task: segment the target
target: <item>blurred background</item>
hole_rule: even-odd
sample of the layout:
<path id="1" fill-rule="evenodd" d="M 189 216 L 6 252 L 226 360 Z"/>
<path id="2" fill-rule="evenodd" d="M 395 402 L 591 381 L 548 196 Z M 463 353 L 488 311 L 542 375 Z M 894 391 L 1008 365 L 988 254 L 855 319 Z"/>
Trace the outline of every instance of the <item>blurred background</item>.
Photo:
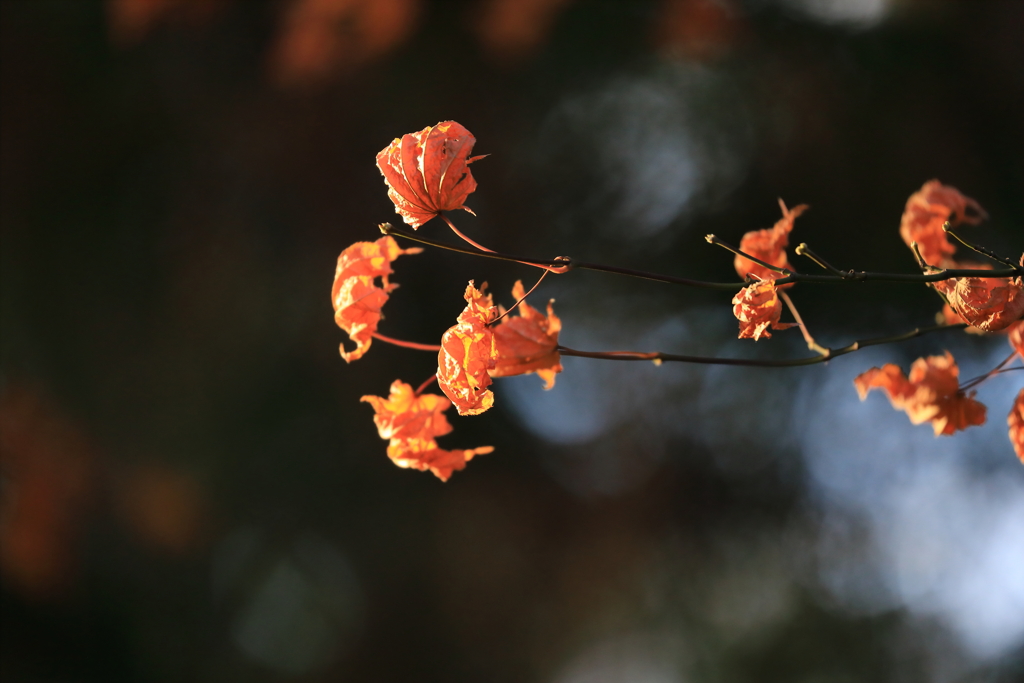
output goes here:
<path id="1" fill-rule="evenodd" d="M 360 395 L 384 395 L 395 378 L 417 385 L 434 371 L 435 355 L 377 344 L 356 364 L 341 361 L 329 295 L 337 254 L 353 241 L 377 239 L 377 222 L 398 221 L 373 157 L 395 137 L 452 118 L 476 134 L 478 190 L 454 221 L 491 248 L 544 257 L 560 255 L 711 280 L 735 280 L 730 255 L 703 242 L 710 231 L 731 242 L 778 219 L 777 198 L 811 205 L 793 234 L 841 268 L 912 272 L 915 264 L 897 234 L 904 201 L 933 177 L 980 201 L 992 217 L 969 237 L 1011 256 L 1024 246 L 1024 3 L 941 0 L 116 0 L 0 3 L 0 325 L 0 571 L 0 675 L 6 681 L 521 681 L 588 683 L 1019 681 L 1024 674 L 1024 470 L 1011 451 L 1004 420 L 1022 376 L 1003 374 L 979 387 L 989 424 L 940 440 L 875 394 L 860 404 L 850 381 L 869 366 L 952 350 L 966 379 L 984 373 L 1010 352 L 1004 337 L 943 333 L 789 371 L 569 359 L 550 393 L 534 375 L 496 381 L 496 409 L 454 422 L 442 447 L 496 446 L 447 482 L 391 465 Z M 555 297 L 566 346 L 750 357 L 799 357 L 808 353 L 795 330 L 758 343 L 737 340 L 728 295 L 582 271 L 544 281 L 533 304 Z M 506 306 L 514 280 L 534 277 L 533 269 L 434 250 L 398 260 L 382 334 L 431 344 L 455 320 L 467 280 L 485 281 Z M 792 295 L 819 342 L 829 346 L 931 324 L 941 302 L 925 286 L 797 286 Z M 420 232 L 455 242 L 438 221 Z"/>

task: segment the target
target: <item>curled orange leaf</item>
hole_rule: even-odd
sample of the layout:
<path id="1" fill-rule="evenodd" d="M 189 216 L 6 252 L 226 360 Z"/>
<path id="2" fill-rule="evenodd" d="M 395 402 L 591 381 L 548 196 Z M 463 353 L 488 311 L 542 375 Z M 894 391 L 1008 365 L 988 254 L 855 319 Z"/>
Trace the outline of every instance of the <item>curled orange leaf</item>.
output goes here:
<path id="1" fill-rule="evenodd" d="M 466 128 L 454 121 L 444 121 L 415 133 L 411 133 L 396 139 L 376 156 L 377 165 L 384 176 L 389 189 L 388 194 L 405 222 L 415 229 L 443 211 L 462 209 L 472 212 L 464 203 L 469 194 L 475 191 L 477 185 L 468 165 L 483 156 L 469 157 L 476 139 Z"/>
<path id="2" fill-rule="evenodd" d="M 973 398 L 975 392 L 965 393 L 959 389 L 959 369 L 952 355 L 947 351 L 944 355 L 920 358 L 912 365 L 909 379 L 895 364 L 887 364 L 880 368 L 874 367 L 856 377 L 854 383 L 862 401 L 871 389 L 879 388 L 885 391 L 894 408 L 906 412 L 911 422 L 916 425 L 927 421 L 932 424 L 935 435 L 951 435 L 970 426 L 985 424 L 986 416 L 986 407 Z"/>
<path id="3" fill-rule="evenodd" d="M 489 446 L 466 450 L 445 450 L 438 447 L 435 438 L 451 432 L 452 428 L 443 414 L 451 405 L 450 400 L 435 394 L 416 394 L 409 384 L 396 380 L 391 386 L 388 398 L 369 395 L 361 397 L 361 401 L 369 403 L 375 410 L 374 420 L 381 438 L 389 441 L 387 452 L 390 459 L 399 467 L 430 471 L 443 481 L 447 481 L 453 471 L 462 470 L 467 462 L 475 456 L 492 452 L 494 448 Z"/>
<path id="4" fill-rule="evenodd" d="M 794 327 L 793 323 L 779 323 L 782 305 L 773 279 L 765 279 L 745 287 L 732 299 L 734 316 L 740 321 L 738 339 L 752 338 L 756 341 L 762 337 L 771 338 L 769 328 L 779 330 Z"/>
<path id="5" fill-rule="evenodd" d="M 426 394 L 416 395 L 411 386 L 397 379 L 391 385 L 388 399 L 370 395 L 361 397 L 360 401 L 369 403 L 375 410 L 374 422 L 377 427 L 381 438 L 390 440 L 431 439 L 451 432 L 452 428 L 443 413 L 451 404 L 445 397 L 434 394 Z"/>
<path id="6" fill-rule="evenodd" d="M 974 327 L 989 332 L 1004 330 L 1024 316 L 1024 284 L 1021 277 L 1013 278 L 989 278 L 967 277 L 936 282 L 932 286 L 944 295 L 949 305 L 962 320 Z"/>
<path id="7" fill-rule="evenodd" d="M 488 410 L 493 404 L 493 392 L 486 388 L 492 383 L 489 372 L 495 368 L 497 355 L 493 331 L 488 324 L 497 316 L 497 309 L 492 303 L 491 296 L 483 293 L 486 283 L 478 291 L 471 280 L 465 291 L 466 307 L 458 317 L 458 323 L 443 334 L 438 359 L 438 383 L 445 395 L 452 401 L 460 415 L 475 415 Z"/>
<path id="8" fill-rule="evenodd" d="M 1009 342 L 1019 357 L 1024 361 L 1024 320 L 1020 320 L 1007 329 Z"/>
<path id="9" fill-rule="evenodd" d="M 561 327 L 561 321 L 553 312 L 553 301 L 548 303 L 546 316 L 523 301 L 517 306 L 518 316 L 505 316 L 494 330 L 494 338 L 497 356 L 495 366 L 490 372 L 491 377 L 503 377 L 535 373 L 545 382 L 545 390 L 554 387 L 556 374 L 562 371 L 558 346 L 558 337 Z M 518 301 L 524 297 L 525 291 L 521 281 L 516 281 L 512 291 L 513 297 Z"/>
<path id="10" fill-rule="evenodd" d="M 937 180 L 929 180 L 920 189 L 909 197 L 901 220 L 900 235 L 909 248 L 916 241 L 922 257 L 927 264 L 945 267 L 957 248 L 944 232 L 943 225 L 948 221 L 954 227 L 962 223 L 975 225 L 988 216 L 976 201 L 963 195 L 955 187 L 944 185 Z"/>
<path id="11" fill-rule="evenodd" d="M 789 210 L 780 198 L 779 203 L 783 216 L 772 228 L 746 232 L 740 243 L 739 250 L 780 268 L 793 269 L 789 263 L 785 249 L 796 218 L 809 208 L 807 205 L 800 205 Z M 738 255 L 734 258 L 734 266 L 739 276 L 745 280 L 749 274 L 763 280 L 782 278 L 782 274 L 764 267 Z"/>
<path id="12" fill-rule="evenodd" d="M 1008 416 L 1009 437 L 1017 456 L 1024 465 L 1024 388 L 1018 394 Z"/>
<path id="13" fill-rule="evenodd" d="M 332 291 L 332 299 L 336 323 L 349 334 L 350 340 L 358 345 L 353 352 L 346 352 L 343 344 L 340 348 L 341 356 L 348 362 L 359 359 L 370 347 L 373 335 L 382 316 L 381 310 L 389 295 L 398 285 L 389 282 L 388 277 L 392 272 L 391 262 L 403 254 L 413 254 L 421 252 L 421 248 L 400 249 L 392 236 L 386 236 L 374 242 L 358 242 L 349 246 L 339 255 Z M 377 277 L 381 278 L 381 287 L 374 284 Z"/>

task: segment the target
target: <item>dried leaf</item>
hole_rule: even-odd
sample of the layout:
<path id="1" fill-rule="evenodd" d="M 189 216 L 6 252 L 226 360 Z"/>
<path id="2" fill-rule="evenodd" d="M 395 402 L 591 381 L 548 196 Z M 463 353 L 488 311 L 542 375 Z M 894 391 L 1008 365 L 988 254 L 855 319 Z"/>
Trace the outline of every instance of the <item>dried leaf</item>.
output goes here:
<path id="1" fill-rule="evenodd" d="M 458 318 L 458 324 L 450 328 L 443 334 L 438 359 L 438 383 L 443 392 L 452 401 L 460 415 L 474 415 L 484 412 L 493 405 L 493 393 L 487 388 L 492 382 L 489 372 L 495 368 L 497 356 L 493 330 L 487 325 L 497 316 L 497 309 L 492 305 L 491 296 L 483 293 L 486 283 L 478 291 L 471 280 L 464 294 L 467 305 Z"/>
<path id="2" fill-rule="evenodd" d="M 976 201 L 963 195 L 954 187 L 941 184 L 938 180 L 930 180 L 908 199 L 901 221 L 900 235 L 909 248 L 916 241 L 922 257 L 927 264 L 946 267 L 956 248 L 943 230 L 944 223 L 948 221 L 954 227 L 963 223 L 975 225 L 988 216 Z"/>
<path id="3" fill-rule="evenodd" d="M 743 288 L 732 300 L 734 315 L 740 322 L 738 339 L 752 338 L 756 341 L 762 337 L 771 338 L 769 327 L 778 330 L 786 329 L 796 326 L 792 323 L 779 323 L 782 305 L 773 279 L 765 279 Z"/>
<path id="4" fill-rule="evenodd" d="M 1012 407 L 1007 420 L 1009 428 L 1009 437 L 1017 456 L 1024 465 L 1024 388 L 1018 394 Z"/>
<path id="5" fill-rule="evenodd" d="M 561 327 L 561 321 L 553 312 L 553 300 L 548 304 L 546 317 L 523 300 L 517 308 L 518 316 L 505 316 L 493 331 L 497 356 L 495 368 L 490 371 L 491 377 L 503 377 L 535 373 L 545 381 L 545 390 L 554 387 L 556 374 L 562 371 L 558 346 L 558 337 Z M 521 281 L 516 281 L 512 291 L 513 297 L 518 301 L 524 297 L 525 291 Z"/>
<path id="6" fill-rule="evenodd" d="M 424 394 L 417 396 L 409 384 L 396 380 L 391 385 L 388 399 L 370 395 L 361 397 L 360 401 L 370 403 L 375 411 L 374 422 L 382 439 L 397 439 L 401 440 L 418 439 L 430 439 L 450 433 L 453 429 L 442 413 L 452 405 L 445 397 L 434 394 Z"/>
<path id="7" fill-rule="evenodd" d="M 782 199 L 778 199 L 783 216 L 772 228 L 747 232 L 740 241 L 740 250 L 775 266 L 792 270 L 792 266 L 789 264 L 785 248 L 788 244 L 788 237 L 794 226 L 795 219 L 808 209 L 808 205 L 800 205 L 789 210 Z M 755 263 L 737 254 L 734 260 L 734 266 L 740 277 L 746 279 L 749 274 L 763 280 L 782 278 L 782 274 Z"/>
<path id="8" fill-rule="evenodd" d="M 1021 277 L 1013 278 L 989 278 L 967 277 L 936 282 L 932 286 L 944 295 L 950 306 L 962 320 L 979 329 L 990 332 L 1003 330 L 1024 316 L 1024 285 Z"/>
<path id="9" fill-rule="evenodd" d="M 451 405 L 447 398 L 434 394 L 417 395 L 409 384 L 396 380 L 391 386 L 388 399 L 371 395 L 361 397 L 361 401 L 369 403 L 375 410 L 374 422 L 382 439 L 389 440 L 388 455 L 398 467 L 430 471 L 443 481 L 447 481 L 453 471 L 462 469 L 473 456 L 493 452 L 493 447 L 487 446 L 474 449 L 448 451 L 438 447 L 435 438 L 451 432 L 452 428 L 443 414 Z"/>
<path id="10" fill-rule="evenodd" d="M 1024 319 L 1014 324 L 1007 329 L 1009 342 L 1020 358 L 1024 361 Z"/>
<path id="11" fill-rule="evenodd" d="M 442 211 L 462 209 L 472 212 L 464 203 L 469 194 L 475 191 L 477 185 L 467 165 L 483 156 L 469 157 L 476 139 L 466 128 L 454 121 L 445 121 L 395 140 L 377 155 L 377 165 L 384 176 L 389 189 L 388 194 L 405 222 L 416 229 Z"/>
<path id="12" fill-rule="evenodd" d="M 945 355 L 920 358 L 913 363 L 909 379 L 895 364 L 887 364 L 880 368 L 872 368 L 855 378 L 854 384 L 862 401 L 871 389 L 880 388 L 884 390 L 895 409 L 905 411 L 913 425 L 927 421 L 931 422 L 935 435 L 951 435 L 970 426 L 985 424 L 986 416 L 986 407 L 973 399 L 974 392 L 966 394 L 959 389 L 959 369 L 952 355 L 947 351 Z"/>
<path id="13" fill-rule="evenodd" d="M 358 345 L 353 352 L 346 352 L 343 344 L 340 348 L 341 356 L 348 362 L 359 359 L 370 347 L 373 335 L 382 316 L 381 309 L 388 299 L 388 294 L 399 285 L 388 282 L 388 276 L 393 272 L 390 263 L 400 255 L 420 253 L 421 248 L 400 249 L 392 236 L 385 236 L 375 242 L 358 242 L 348 247 L 339 255 L 332 291 L 332 297 L 336 323 L 349 334 L 350 340 Z M 381 278 L 382 286 L 377 286 L 374 281 L 377 277 Z"/>

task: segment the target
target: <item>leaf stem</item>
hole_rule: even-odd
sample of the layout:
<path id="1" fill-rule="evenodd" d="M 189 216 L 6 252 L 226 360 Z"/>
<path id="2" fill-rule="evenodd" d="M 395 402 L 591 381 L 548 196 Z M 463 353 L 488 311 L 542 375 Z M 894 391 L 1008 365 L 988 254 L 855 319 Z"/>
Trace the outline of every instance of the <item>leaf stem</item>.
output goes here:
<path id="1" fill-rule="evenodd" d="M 991 377 L 1002 372 L 1006 372 L 1002 369 L 1015 358 L 1017 354 L 1015 349 L 1008 357 L 995 366 L 992 370 L 985 374 L 970 380 L 961 385 L 959 390 L 964 391 L 971 389 L 979 385 Z M 1010 368 L 1007 370 L 1015 370 L 1024 369 L 1024 367 L 1018 368 Z"/>
<path id="2" fill-rule="evenodd" d="M 438 352 L 442 348 L 438 345 L 423 344 L 396 339 L 374 332 L 372 337 L 386 343 L 405 348 L 418 350 Z"/>
<path id="3" fill-rule="evenodd" d="M 420 385 L 414 392 L 414 396 L 419 396 L 432 384 L 437 380 L 437 376 L 436 372 L 434 374 Z"/>
<path id="4" fill-rule="evenodd" d="M 827 357 L 829 354 L 829 350 L 819 345 L 817 345 L 813 337 L 808 330 L 803 320 L 791 299 L 785 291 L 778 291 L 779 296 L 783 299 L 794 318 L 800 330 L 809 349 L 817 352 Z"/>
<path id="5" fill-rule="evenodd" d="M 489 323 L 486 325 L 490 326 L 494 325 L 499 321 L 510 313 L 524 301 L 539 285 L 550 271 L 545 269 L 541 276 L 531 288 L 508 309 L 502 313 Z"/>
<path id="6" fill-rule="evenodd" d="M 870 346 L 905 341 L 932 332 L 966 328 L 967 324 L 956 324 L 917 328 L 901 334 L 856 341 L 844 347 L 836 349 L 824 349 L 826 353 L 809 358 L 780 360 L 766 360 L 706 357 L 653 352 L 625 351 L 597 352 L 576 350 L 561 345 L 556 348 L 563 355 L 608 360 L 635 361 L 645 360 L 656 361 L 671 361 L 701 364 L 755 367 L 795 367 L 819 364 Z"/>

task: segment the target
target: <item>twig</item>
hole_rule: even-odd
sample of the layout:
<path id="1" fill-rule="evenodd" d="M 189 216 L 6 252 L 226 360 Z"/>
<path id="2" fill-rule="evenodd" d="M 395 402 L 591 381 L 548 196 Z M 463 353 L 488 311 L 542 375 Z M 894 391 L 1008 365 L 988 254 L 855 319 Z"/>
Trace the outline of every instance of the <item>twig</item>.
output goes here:
<path id="1" fill-rule="evenodd" d="M 902 334 L 856 341 L 847 346 L 836 349 L 825 349 L 827 354 L 808 358 L 785 360 L 766 360 L 722 358 L 682 355 L 656 352 L 619 351 L 599 352 L 581 351 L 562 346 L 557 347 L 561 355 L 610 360 L 635 361 L 647 360 L 654 361 L 671 361 L 701 364 L 758 367 L 794 367 L 810 365 L 826 362 L 834 358 L 851 353 L 870 346 L 905 341 L 931 332 L 966 328 L 967 324 L 956 324 L 918 328 Z"/>
<path id="2" fill-rule="evenodd" d="M 440 242 L 407 232 L 388 223 L 383 223 L 378 226 L 383 234 L 396 236 L 423 244 L 474 256 L 545 267 L 554 273 L 562 273 L 577 269 L 603 272 L 667 283 L 700 288 L 735 291 L 749 284 L 744 282 L 709 282 L 590 262 L 578 261 L 569 257 L 560 257 L 550 260 L 510 255 L 500 252 L 482 252 Z M 901 274 L 855 271 L 853 277 L 841 277 L 833 275 L 819 275 L 789 272 L 786 276 L 775 280 L 777 286 L 793 282 L 840 283 L 852 281 L 863 282 L 872 281 L 881 282 L 927 283 L 962 277 L 983 277 L 992 278 L 1017 276 L 1019 268 L 999 270 L 963 269 L 939 269 L 927 274 Z M 785 270 L 772 266 L 773 271 Z"/>
<path id="3" fill-rule="evenodd" d="M 1010 370 L 1017 370 L 1024 369 L 1024 367 L 1011 368 L 1003 370 L 1004 366 L 1011 362 L 1017 355 L 1016 349 L 1005 359 L 995 366 L 992 370 L 985 374 L 970 380 L 961 385 L 959 391 L 965 391 L 971 389 L 979 385 L 994 375 Z"/>
<path id="4" fill-rule="evenodd" d="M 712 244 L 723 248 L 737 255 L 747 259 L 768 269 L 774 271 L 787 275 L 793 275 L 794 271 L 766 262 L 758 258 L 744 252 L 724 242 L 712 233 L 705 236 L 706 241 Z"/>
<path id="5" fill-rule="evenodd" d="M 959 242 L 964 246 L 997 262 L 1008 266 L 1017 269 L 1019 273 L 1024 274 L 1024 268 L 1019 267 L 1017 263 L 1010 259 L 999 255 L 992 251 L 984 247 L 970 243 L 952 231 L 950 224 L 947 220 L 943 225 L 943 231 Z"/>
<path id="6" fill-rule="evenodd" d="M 857 278 L 857 274 L 854 270 L 846 271 L 842 271 L 830 264 L 814 252 L 811 249 L 806 243 L 801 243 L 794 250 L 797 255 L 801 255 L 808 258 L 824 269 L 839 277 L 852 280 Z"/>

